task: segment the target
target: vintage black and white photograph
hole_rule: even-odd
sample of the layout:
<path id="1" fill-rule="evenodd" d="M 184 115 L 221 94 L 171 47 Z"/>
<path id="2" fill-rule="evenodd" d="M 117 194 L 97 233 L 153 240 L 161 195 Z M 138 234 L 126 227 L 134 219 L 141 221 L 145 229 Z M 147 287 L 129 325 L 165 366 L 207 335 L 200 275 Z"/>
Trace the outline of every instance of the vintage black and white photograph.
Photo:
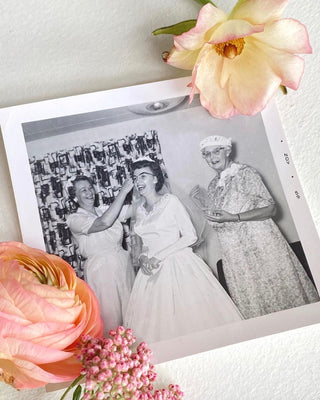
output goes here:
<path id="1" fill-rule="evenodd" d="M 122 104 L 110 105 L 111 94 L 107 94 L 108 106 L 101 99 L 92 106 L 79 96 L 74 112 L 50 107 L 50 113 L 19 118 L 20 132 L 16 134 L 22 144 L 13 154 L 8 143 L 7 150 L 22 232 L 27 243 L 43 247 L 47 252 L 58 255 L 72 265 L 78 276 L 88 283 L 98 298 L 105 332 L 119 325 L 130 327 L 138 338 L 151 344 L 183 342 L 183 338 L 206 332 L 206 349 L 219 347 L 220 341 L 215 342 L 214 330 L 233 336 L 226 344 L 242 340 L 244 330 L 260 325 L 268 316 L 277 315 L 281 321 L 295 319 L 295 314 L 286 314 L 304 306 L 304 315 L 310 314 L 310 322 L 304 320 L 303 324 L 313 323 L 312 314 L 320 299 L 317 289 L 319 272 L 314 262 L 315 254 L 309 255 L 309 250 L 319 245 L 311 220 L 305 219 L 306 228 L 299 228 L 294 213 L 309 215 L 301 191 L 294 188 L 296 180 L 293 169 L 287 170 L 289 157 L 285 140 L 277 140 L 283 158 L 277 159 L 264 118 L 260 113 L 254 117 L 238 116 L 230 120 L 214 119 L 202 108 L 197 97 L 189 104 L 188 98 L 176 89 L 177 96 L 159 97 L 154 93 L 143 102 L 143 90 L 124 88 Z M 255 333 L 257 337 L 274 331 L 268 330 Z M 21 179 L 21 169 L 26 170 L 24 183 Z M 305 230 L 311 233 L 309 237 L 300 237 Z M 195 351 L 188 349 L 178 354 L 185 355 Z M 270 320 L 270 324 L 277 325 L 277 319 Z M 140 95 L 133 101 L 135 90 Z M 287 175 L 290 182 L 282 184 Z M 15 131 L 8 125 L 7 132 Z M 72 98 L 64 101 L 75 103 Z M 164 85 L 160 94 L 166 92 Z M 22 190 L 22 184 L 29 188 Z"/>

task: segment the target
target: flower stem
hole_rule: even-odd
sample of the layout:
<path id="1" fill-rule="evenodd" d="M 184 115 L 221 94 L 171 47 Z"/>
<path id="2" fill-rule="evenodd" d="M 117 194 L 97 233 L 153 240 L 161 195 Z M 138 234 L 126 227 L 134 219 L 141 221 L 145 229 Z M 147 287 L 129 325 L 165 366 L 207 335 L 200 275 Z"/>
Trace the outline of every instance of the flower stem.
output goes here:
<path id="1" fill-rule="evenodd" d="M 61 400 L 63 400 L 72 388 L 73 388 L 82 380 L 85 375 L 79 375 L 69 386 L 64 393 L 60 399 Z"/>

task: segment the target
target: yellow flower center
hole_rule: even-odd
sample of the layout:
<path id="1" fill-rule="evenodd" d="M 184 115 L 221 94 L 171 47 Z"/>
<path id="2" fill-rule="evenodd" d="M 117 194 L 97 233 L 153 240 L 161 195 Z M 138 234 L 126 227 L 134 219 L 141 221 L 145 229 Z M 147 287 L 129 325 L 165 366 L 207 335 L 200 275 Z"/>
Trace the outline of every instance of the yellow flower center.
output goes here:
<path id="1" fill-rule="evenodd" d="M 233 39 L 233 40 L 221 43 L 215 44 L 214 47 L 217 54 L 223 56 L 227 58 L 232 59 L 241 54 L 243 50 L 245 43 L 245 42 L 244 38 L 239 38 L 237 39 Z"/>

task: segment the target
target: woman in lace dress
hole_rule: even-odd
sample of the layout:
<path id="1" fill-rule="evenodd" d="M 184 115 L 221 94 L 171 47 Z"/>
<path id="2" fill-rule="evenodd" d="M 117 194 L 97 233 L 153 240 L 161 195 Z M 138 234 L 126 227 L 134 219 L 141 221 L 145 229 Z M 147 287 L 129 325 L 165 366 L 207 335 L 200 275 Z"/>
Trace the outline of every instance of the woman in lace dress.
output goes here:
<path id="1" fill-rule="evenodd" d="M 197 240 L 194 228 L 187 212 L 177 197 L 169 193 L 159 194 L 165 180 L 158 163 L 146 160 L 133 163 L 135 185 L 143 200 L 136 212 L 134 231 L 142 240 L 142 252 L 139 258 L 140 266 L 131 294 L 125 320 L 125 325 L 131 328 L 137 336 L 149 342 L 159 341 L 241 320 L 241 315 L 220 284 L 200 257 L 194 254 L 190 246 Z"/>
<path id="2" fill-rule="evenodd" d="M 214 171 L 215 175 L 209 185 L 207 194 L 198 185 L 191 191 L 191 195 L 195 201 L 203 207 L 205 216 L 217 233 L 220 242 L 222 253 L 223 269 L 229 292 L 233 300 L 245 318 L 250 318 L 310 303 L 319 301 L 318 293 L 299 261 L 272 218 L 275 214 L 276 208 L 274 201 L 262 181 L 258 173 L 250 166 L 236 163 L 230 159 L 231 147 L 231 140 L 221 136 L 209 136 L 200 143 L 202 154 L 207 163 Z"/>
<path id="3" fill-rule="evenodd" d="M 126 196 L 132 189 L 133 183 L 130 179 L 125 182 L 117 197 L 110 207 L 105 206 L 95 207 L 95 191 L 91 179 L 85 176 L 77 176 L 73 182 L 76 199 L 79 204 L 77 212 L 68 216 L 67 223 L 78 246 L 80 253 L 85 258 L 85 275 L 87 283 L 94 291 L 98 299 L 105 333 L 122 324 L 134 278 L 134 274 L 130 259 L 129 252 L 124 250 L 122 246 L 123 228 L 120 221 L 130 217 L 131 210 L 123 205 Z"/>

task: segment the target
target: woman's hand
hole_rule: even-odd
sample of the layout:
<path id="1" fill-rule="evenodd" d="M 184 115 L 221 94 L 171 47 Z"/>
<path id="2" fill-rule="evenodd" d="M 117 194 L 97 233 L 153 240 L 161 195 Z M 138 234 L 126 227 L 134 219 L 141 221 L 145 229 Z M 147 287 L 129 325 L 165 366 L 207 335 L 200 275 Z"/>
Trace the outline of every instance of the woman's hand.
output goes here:
<path id="1" fill-rule="evenodd" d="M 131 191 L 134 185 L 132 178 L 127 178 L 124 183 L 121 189 L 121 191 L 122 191 L 127 194 Z"/>
<path id="2" fill-rule="evenodd" d="M 238 218 L 237 214 L 232 214 L 224 210 L 212 210 L 207 208 L 202 210 L 206 219 L 211 222 L 223 223 L 224 222 L 237 222 Z"/>
<path id="3" fill-rule="evenodd" d="M 149 258 L 145 255 L 141 255 L 139 258 L 139 264 L 141 268 L 142 273 L 143 273 L 146 275 L 152 275 L 154 270 L 158 268 L 159 268 L 161 260 L 154 258 L 156 257 Z"/>

